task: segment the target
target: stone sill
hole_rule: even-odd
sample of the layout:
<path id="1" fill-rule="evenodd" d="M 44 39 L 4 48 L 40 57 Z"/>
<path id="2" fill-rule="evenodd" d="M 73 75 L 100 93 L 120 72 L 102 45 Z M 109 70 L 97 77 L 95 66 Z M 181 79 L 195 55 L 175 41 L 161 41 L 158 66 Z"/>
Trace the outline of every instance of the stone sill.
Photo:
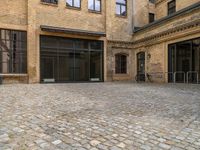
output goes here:
<path id="1" fill-rule="evenodd" d="M 115 74 L 112 76 L 117 77 L 126 77 L 130 75 L 128 74 Z"/>
<path id="2" fill-rule="evenodd" d="M 98 14 L 102 14 L 101 11 L 97 11 L 88 9 L 88 12 L 91 13 Z"/>
<path id="3" fill-rule="evenodd" d="M 50 3 L 44 2 L 40 2 L 41 4 L 49 6 L 58 7 L 58 4 Z"/>
<path id="4" fill-rule="evenodd" d="M 81 11 L 81 7 L 76 7 L 70 6 L 66 6 L 67 10 L 68 9 L 74 10 Z"/>
<path id="5" fill-rule="evenodd" d="M 115 14 L 116 17 L 121 18 L 127 19 L 127 14 L 126 16 Z"/>
<path id="6" fill-rule="evenodd" d="M 27 77 L 29 75 L 27 74 L 0 74 L 0 77 Z"/>

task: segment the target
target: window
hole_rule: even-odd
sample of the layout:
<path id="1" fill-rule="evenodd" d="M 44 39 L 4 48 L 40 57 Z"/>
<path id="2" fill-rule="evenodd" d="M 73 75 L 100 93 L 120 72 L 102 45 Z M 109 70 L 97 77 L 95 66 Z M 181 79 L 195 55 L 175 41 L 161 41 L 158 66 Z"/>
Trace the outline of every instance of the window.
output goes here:
<path id="1" fill-rule="evenodd" d="M 8 74 L 9 73 L 26 73 L 27 71 L 27 37 L 26 32 L 10 30 L 6 30 L 0 29 L 0 73 Z"/>
<path id="2" fill-rule="evenodd" d="M 42 2 L 49 3 L 57 4 L 58 2 L 58 0 L 42 0 Z"/>
<path id="3" fill-rule="evenodd" d="M 149 0 L 149 2 L 153 3 L 154 4 L 155 4 L 155 0 Z"/>
<path id="4" fill-rule="evenodd" d="M 155 21 L 155 15 L 153 13 L 149 13 L 149 23 L 151 23 Z"/>
<path id="5" fill-rule="evenodd" d="M 81 7 L 81 1 L 79 0 L 66 0 L 66 4 L 68 7 L 72 7 L 79 8 Z"/>
<path id="6" fill-rule="evenodd" d="M 88 0 L 88 9 L 93 11 L 97 11 L 100 12 L 101 10 L 101 0 Z"/>
<path id="7" fill-rule="evenodd" d="M 172 0 L 172 1 L 168 3 L 168 15 L 170 15 L 176 12 L 176 0 Z"/>
<path id="8" fill-rule="evenodd" d="M 125 0 L 116 0 L 116 14 L 122 16 L 126 16 L 127 14 L 127 1 Z"/>
<path id="9" fill-rule="evenodd" d="M 67 6 L 70 7 L 81 8 L 81 0 L 66 0 Z"/>
<path id="10" fill-rule="evenodd" d="M 118 74 L 126 74 L 127 72 L 127 56 L 122 54 L 116 54 L 115 57 L 115 73 Z"/>

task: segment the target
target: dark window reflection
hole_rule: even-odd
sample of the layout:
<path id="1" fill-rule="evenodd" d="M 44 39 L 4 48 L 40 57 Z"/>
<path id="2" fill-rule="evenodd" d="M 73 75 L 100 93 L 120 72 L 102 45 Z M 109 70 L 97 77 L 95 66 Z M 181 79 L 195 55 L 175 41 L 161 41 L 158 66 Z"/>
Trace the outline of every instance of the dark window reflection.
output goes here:
<path id="1" fill-rule="evenodd" d="M 126 74 L 127 72 L 127 56 L 122 54 L 116 54 L 115 57 L 115 70 L 116 74 Z"/>
<path id="2" fill-rule="evenodd" d="M 100 42 L 92 41 L 94 42 L 90 42 L 90 49 L 95 50 L 102 50 L 102 43 Z"/>
<path id="3" fill-rule="evenodd" d="M 190 40 L 177 43 L 176 43 L 169 45 L 168 56 L 168 71 L 172 73 L 178 72 L 177 73 L 176 78 L 176 82 L 183 82 L 188 79 L 190 83 L 191 82 L 197 82 L 197 78 L 200 79 L 199 77 L 200 73 L 200 38 L 192 40 Z M 173 78 L 172 75 L 169 75 L 169 82 L 173 82 Z M 187 75 L 189 73 L 188 77 L 187 79 Z M 197 76 L 198 73 L 198 78 Z"/>
<path id="4" fill-rule="evenodd" d="M 103 69 L 102 64 L 102 59 L 103 55 L 102 57 L 102 52 L 95 51 L 91 51 L 90 54 L 90 76 L 91 80 L 100 81 L 102 80 L 102 75 L 103 73 L 102 74 Z"/>
<path id="5" fill-rule="evenodd" d="M 56 82 L 79 81 L 102 81 L 103 79 L 103 67 L 102 69 L 103 63 L 103 42 L 99 41 L 94 41 L 74 39 L 61 38 L 59 37 L 41 36 L 41 53 L 40 51 L 41 57 L 41 81 L 44 82 Z M 55 45 L 50 42 L 54 41 Z"/>
<path id="6" fill-rule="evenodd" d="M 26 73 L 27 71 L 27 37 L 26 32 L 10 30 L 4 30 L 0 29 L 0 73 Z"/>

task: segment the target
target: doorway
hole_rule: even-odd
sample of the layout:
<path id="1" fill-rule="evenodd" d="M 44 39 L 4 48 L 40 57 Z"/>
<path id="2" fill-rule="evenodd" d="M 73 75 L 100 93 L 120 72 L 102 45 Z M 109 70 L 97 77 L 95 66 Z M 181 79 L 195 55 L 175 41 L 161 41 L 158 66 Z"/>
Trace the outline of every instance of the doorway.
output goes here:
<path id="1" fill-rule="evenodd" d="M 137 81 L 144 81 L 145 83 L 145 52 L 139 52 L 137 55 Z"/>

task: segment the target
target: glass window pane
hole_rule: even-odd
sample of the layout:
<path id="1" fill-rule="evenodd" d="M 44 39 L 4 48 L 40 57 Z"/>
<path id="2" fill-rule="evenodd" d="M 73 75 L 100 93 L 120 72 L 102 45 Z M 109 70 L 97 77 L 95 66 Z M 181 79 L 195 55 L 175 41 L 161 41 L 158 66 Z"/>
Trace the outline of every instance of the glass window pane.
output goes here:
<path id="1" fill-rule="evenodd" d="M 80 7 L 80 0 L 74 0 L 74 7 Z"/>
<path id="2" fill-rule="evenodd" d="M 73 5 L 72 0 L 66 0 L 67 6 L 72 6 Z"/>
<path id="3" fill-rule="evenodd" d="M 102 43 L 100 42 L 95 41 L 90 43 L 90 48 L 94 50 L 102 50 Z"/>
<path id="4" fill-rule="evenodd" d="M 26 69 L 27 63 L 27 55 L 26 51 L 27 47 L 26 38 L 26 32 L 10 30 L 0 30 L 1 34 L 0 32 L 1 37 L 5 37 L 4 38 L 0 40 L 0 67 L 1 65 L 0 73 L 26 73 L 27 71 L 27 67 Z"/>
<path id="5" fill-rule="evenodd" d="M 126 6 L 121 6 L 121 15 L 125 16 L 126 14 Z"/>
<path id="6" fill-rule="evenodd" d="M 72 51 L 64 51 L 61 53 L 59 53 L 59 64 L 58 69 L 59 75 L 58 80 L 61 81 L 72 81 L 73 79 L 74 74 L 73 70 L 74 66 L 74 52 Z"/>
<path id="7" fill-rule="evenodd" d="M 101 1 L 100 0 L 96 0 L 95 5 L 95 10 L 97 11 L 101 11 Z"/>
<path id="8" fill-rule="evenodd" d="M 120 5 L 116 5 L 116 14 L 120 15 L 121 14 L 120 11 Z"/>
<path id="9" fill-rule="evenodd" d="M 94 0 L 88 0 L 88 9 L 93 10 L 94 10 Z"/>
<path id="10" fill-rule="evenodd" d="M 102 52 L 95 51 L 91 51 L 90 54 L 90 80 L 93 81 L 101 81 L 102 79 Z"/>
<path id="11" fill-rule="evenodd" d="M 88 41 L 80 40 L 79 40 L 75 42 L 75 47 L 78 49 L 88 49 Z"/>
<path id="12" fill-rule="evenodd" d="M 123 74 L 127 73 L 127 56 L 121 54 L 117 54 L 115 57 L 115 70 L 116 74 L 119 73 L 119 74 Z"/>
<path id="13" fill-rule="evenodd" d="M 62 37 L 59 41 L 59 47 L 62 49 L 73 49 L 74 45 L 74 42 L 71 40 L 63 38 Z"/>
<path id="14" fill-rule="evenodd" d="M 76 51 L 75 56 L 75 67 L 74 69 L 75 75 L 74 77 L 75 81 L 89 81 L 89 51 Z"/>

